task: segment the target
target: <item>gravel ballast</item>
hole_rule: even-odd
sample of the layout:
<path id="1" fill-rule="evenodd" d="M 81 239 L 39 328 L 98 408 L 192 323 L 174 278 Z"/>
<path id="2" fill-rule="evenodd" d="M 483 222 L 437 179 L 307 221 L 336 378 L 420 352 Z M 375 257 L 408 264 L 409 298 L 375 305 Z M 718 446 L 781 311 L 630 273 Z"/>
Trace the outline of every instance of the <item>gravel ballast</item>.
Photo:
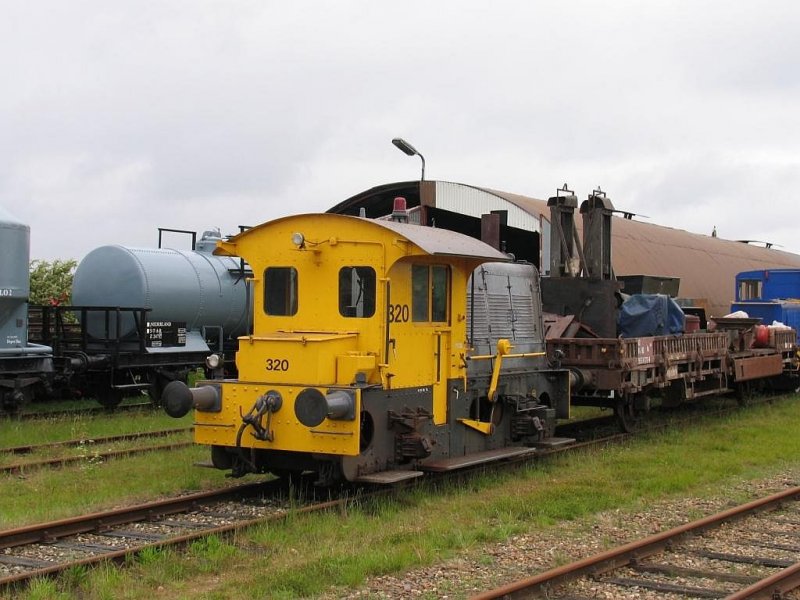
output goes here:
<path id="1" fill-rule="evenodd" d="M 548 528 L 513 536 L 504 542 L 472 549 L 455 558 L 428 567 L 411 570 L 402 574 L 372 577 L 359 590 L 332 589 L 324 598 L 434 598 L 449 599 L 464 598 L 535 574 L 721 511 L 749 500 L 763 497 L 800 484 L 800 467 L 786 470 L 764 480 L 739 482 L 718 488 L 707 497 L 675 498 L 633 509 L 605 511 L 584 519 L 563 522 Z M 611 590 L 598 581 L 582 580 L 570 591 L 591 598 L 622 599 L 626 598 L 672 600 L 683 596 L 633 589 L 628 596 L 621 596 L 618 587 Z M 725 552 L 724 537 L 718 551 Z"/>

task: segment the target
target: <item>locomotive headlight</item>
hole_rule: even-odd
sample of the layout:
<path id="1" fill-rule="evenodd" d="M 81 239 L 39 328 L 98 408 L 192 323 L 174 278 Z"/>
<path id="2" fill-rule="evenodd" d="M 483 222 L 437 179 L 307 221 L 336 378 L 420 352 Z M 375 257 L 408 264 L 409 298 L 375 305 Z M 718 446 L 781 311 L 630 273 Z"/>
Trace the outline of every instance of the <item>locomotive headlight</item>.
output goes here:
<path id="1" fill-rule="evenodd" d="M 294 245 L 299 249 L 304 248 L 305 244 L 305 239 L 303 233 L 297 232 L 292 234 L 291 240 Z"/>
<path id="2" fill-rule="evenodd" d="M 206 367 L 209 369 L 216 369 L 221 364 L 221 359 L 219 355 L 215 354 L 210 354 L 205 360 Z"/>

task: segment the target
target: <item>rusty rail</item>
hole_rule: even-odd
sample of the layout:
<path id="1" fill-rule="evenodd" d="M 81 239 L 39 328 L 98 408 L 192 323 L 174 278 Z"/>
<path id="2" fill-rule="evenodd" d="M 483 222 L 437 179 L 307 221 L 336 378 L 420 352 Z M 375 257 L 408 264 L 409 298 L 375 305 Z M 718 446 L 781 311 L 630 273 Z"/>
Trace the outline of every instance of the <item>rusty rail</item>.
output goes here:
<path id="1" fill-rule="evenodd" d="M 555 585 L 564 583 L 584 575 L 611 570 L 625 566 L 635 559 L 639 559 L 660 552 L 670 544 L 684 537 L 717 527 L 727 521 L 736 520 L 751 514 L 771 509 L 789 500 L 797 500 L 800 496 L 800 487 L 795 487 L 781 492 L 666 531 L 578 561 L 549 570 L 529 578 L 523 579 L 481 594 L 474 596 L 472 600 L 487 600 L 501 598 L 530 598 Z M 772 596 L 757 596 L 743 589 L 738 595 L 730 596 L 725 600 L 743 600 L 747 598 L 768 597 Z M 794 577 L 796 583 L 800 573 L 800 564 L 786 569 L 789 578 Z M 750 587 L 763 586 L 771 592 L 775 586 L 766 579 Z M 779 577 L 780 573 L 771 577 Z"/>
<path id="2" fill-rule="evenodd" d="M 126 404 L 122 404 L 112 408 L 100 406 L 77 409 L 18 413 L 0 411 L 0 417 L 21 420 L 39 420 L 78 416 L 89 416 L 97 414 L 107 415 L 122 412 L 130 412 L 152 410 L 158 408 L 151 402 L 142 402 L 144 403 Z"/>
<path id="3" fill-rule="evenodd" d="M 176 428 L 146 432 L 137 432 L 117 435 L 113 436 L 95 437 L 91 437 L 39 444 L 0 448 L 0 454 L 4 453 L 9 454 L 30 454 L 41 450 L 64 447 L 76 447 L 84 445 L 90 446 L 127 441 L 149 437 L 165 437 L 170 435 L 193 431 L 193 427 L 184 427 L 182 428 Z"/>
<path id="4" fill-rule="evenodd" d="M 150 452 L 173 450 L 193 446 L 193 441 L 185 441 L 166 444 L 101 452 L 90 452 L 85 455 L 64 457 L 4 465 L 0 465 L 0 473 L 15 474 L 46 467 L 53 468 L 99 460 L 103 460 L 133 456 Z"/>
<path id="5" fill-rule="evenodd" d="M 783 593 L 800 587 L 800 563 L 796 564 L 766 578 L 740 591 L 726 597 L 724 600 L 772 600 Z"/>
<path id="6" fill-rule="evenodd" d="M 0 550 L 28 544 L 51 542 L 60 538 L 128 523 L 150 519 L 158 515 L 167 515 L 177 513 L 204 503 L 251 494 L 263 489 L 264 483 L 253 483 L 217 490 L 195 493 L 118 509 L 17 528 L 0 532 Z"/>

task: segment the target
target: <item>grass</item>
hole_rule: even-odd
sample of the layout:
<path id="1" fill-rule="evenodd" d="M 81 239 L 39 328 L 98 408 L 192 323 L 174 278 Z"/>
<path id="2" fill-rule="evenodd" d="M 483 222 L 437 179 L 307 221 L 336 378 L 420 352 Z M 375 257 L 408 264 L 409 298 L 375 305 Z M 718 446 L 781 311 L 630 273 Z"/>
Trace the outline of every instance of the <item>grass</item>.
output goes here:
<path id="1" fill-rule="evenodd" d="M 56 456 L 84 455 L 87 462 L 56 469 L 44 468 L 18 474 L 0 474 L 0 528 L 10 528 L 30 523 L 82 514 L 93 509 L 99 510 L 125 502 L 135 502 L 186 490 L 193 491 L 225 485 L 224 474 L 220 471 L 197 468 L 194 463 L 208 460 L 208 449 L 197 446 L 156 454 L 163 459 L 153 460 L 153 453 L 104 462 L 93 458 L 98 452 L 150 444 L 164 444 L 188 439 L 185 433 L 173 436 L 144 441 L 97 445 L 89 443 L 72 449 L 48 449 L 33 455 L 13 455 L 0 453 L 0 465 Z M 81 438 L 86 439 L 143 431 L 152 431 L 191 426 L 192 418 L 190 414 L 182 419 L 174 419 L 159 411 L 147 412 L 60 416 L 42 420 L 0 420 L 0 448 Z"/>
<path id="2" fill-rule="evenodd" d="M 22 408 L 22 412 L 29 413 L 40 413 L 45 414 L 49 412 L 58 412 L 68 410 L 76 410 L 95 409 L 101 406 L 96 399 L 88 397 L 82 398 L 66 399 L 66 398 L 33 402 L 25 404 Z M 119 405 L 128 405 L 145 403 L 150 402 L 150 396 L 143 394 L 138 394 L 124 398 Z"/>
<path id="3" fill-rule="evenodd" d="M 0 466 L 15 465 L 24 465 L 39 461 L 55 459 L 80 459 L 92 462 L 102 460 L 100 455 L 104 453 L 143 448 L 150 446 L 191 442 L 191 435 L 188 431 L 162 436 L 102 443 L 94 441 L 91 436 L 84 438 L 85 442 L 75 446 L 69 447 L 42 448 L 33 452 L 17 455 L 0 451 Z"/>
<path id="4" fill-rule="evenodd" d="M 0 448 L 62 441 L 81 438 L 86 439 L 144 431 L 151 431 L 191 426 L 192 420 L 191 414 L 179 420 L 171 418 L 162 411 L 133 412 L 123 412 L 94 415 L 80 415 L 60 416 L 39 420 L 26 420 L 0 419 Z"/>
<path id="5" fill-rule="evenodd" d="M 570 406 L 570 417 L 569 421 L 572 422 L 587 420 L 602 417 L 612 416 L 614 412 L 607 408 L 588 406 Z"/>
<path id="6" fill-rule="evenodd" d="M 208 450 L 198 446 L 168 452 L 150 453 L 98 463 L 90 462 L 58 469 L 40 469 L 24 475 L 0 475 L 0 528 L 6 529 L 27 524 L 77 515 L 118 505 L 123 502 L 134 503 L 186 490 L 191 491 L 215 488 L 226 484 L 224 472 L 196 467 L 194 463 L 208 459 Z"/>
<path id="7" fill-rule="evenodd" d="M 739 500 L 734 484 L 787 470 L 800 474 L 800 402 L 783 401 L 742 410 L 730 417 L 711 419 L 698 418 L 695 424 L 639 438 L 623 446 L 575 453 L 510 472 L 493 472 L 444 485 L 430 486 L 382 500 L 356 502 L 345 511 L 332 511 L 321 515 L 291 514 L 285 522 L 255 527 L 228 540 L 214 538 L 193 544 L 187 552 L 163 551 L 150 553 L 119 570 L 109 565 L 83 575 L 59 578 L 54 588 L 32 587 L 19 598 L 198 598 L 207 599 L 292 598 L 326 594 L 342 595 L 371 576 L 393 574 L 467 553 L 486 556 L 485 547 L 515 535 L 543 530 L 564 519 L 582 520 L 608 508 L 632 512 L 654 501 L 675 497 L 713 495 L 720 485 L 731 486 L 732 501 Z M 135 467 L 115 475 L 90 476 L 86 481 L 102 480 L 106 485 L 136 477 Z M 176 466 L 158 465 L 158 476 L 192 480 Z M 176 453 L 172 464 L 192 458 Z M 21 490 L 11 490 L 4 496 L 13 496 Z"/>

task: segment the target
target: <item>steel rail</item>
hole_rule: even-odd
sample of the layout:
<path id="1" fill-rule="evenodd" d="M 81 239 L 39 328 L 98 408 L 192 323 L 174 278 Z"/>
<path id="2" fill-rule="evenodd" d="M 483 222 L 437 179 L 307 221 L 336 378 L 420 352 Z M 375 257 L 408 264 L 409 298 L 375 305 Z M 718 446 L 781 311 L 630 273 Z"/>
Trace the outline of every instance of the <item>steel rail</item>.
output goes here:
<path id="1" fill-rule="evenodd" d="M 36 412 L 27 412 L 23 413 L 13 412 L 4 412 L 0 411 L 0 417 L 16 420 L 39 420 L 68 417 L 73 416 L 88 416 L 98 414 L 102 414 L 107 415 L 122 412 L 153 410 L 157 408 L 152 402 L 143 402 L 145 403 L 127 404 L 122 404 L 115 407 L 104 407 L 102 406 L 90 407 L 68 410 L 70 409 Z"/>
<path id="2" fill-rule="evenodd" d="M 759 499 L 724 511 L 624 545 L 580 560 L 573 563 L 554 568 L 529 578 L 523 579 L 474 596 L 472 600 L 487 600 L 499 598 L 517 598 L 528 597 L 556 584 L 564 583 L 583 575 L 606 571 L 625 566 L 633 559 L 639 559 L 659 552 L 676 540 L 719 526 L 724 522 L 739 519 L 748 515 L 775 507 L 788 500 L 796 500 L 800 495 L 800 487 L 794 487 L 765 498 Z M 750 598 L 755 596 L 741 596 L 740 598 Z"/>
<path id="3" fill-rule="evenodd" d="M 0 550 L 28 545 L 55 542 L 59 539 L 81 534 L 98 533 L 122 525 L 144 521 L 154 521 L 159 517 L 185 512 L 203 505 L 235 497 L 244 497 L 268 490 L 270 485 L 276 485 L 276 481 L 263 481 L 213 491 L 203 492 L 102 512 L 46 523 L 31 525 L 0 532 Z M 294 509 L 285 514 L 265 516 L 239 521 L 228 525 L 200 529 L 164 540 L 135 545 L 122 549 L 59 564 L 30 570 L 6 577 L 0 577 L 0 587 L 22 582 L 35 577 L 54 575 L 72 566 L 92 564 L 106 560 L 118 560 L 137 553 L 148 547 L 162 547 L 181 544 L 214 534 L 226 534 L 244 529 L 251 526 L 285 518 L 287 514 L 305 513 L 328 509 L 353 501 L 352 495 Z M 515 468 L 535 458 L 542 458 L 573 450 L 589 448 L 624 441 L 631 437 L 627 434 L 616 434 L 609 437 L 571 444 L 561 447 L 538 450 L 535 455 L 522 459 L 514 458 L 497 463 L 495 467 Z M 453 476 L 460 476 L 485 469 L 488 465 L 484 464 L 455 471 L 432 474 L 431 478 L 423 482 L 413 482 L 411 487 Z M 395 494 L 398 488 L 382 486 L 369 492 L 359 492 L 358 499 Z"/>
<path id="4" fill-rule="evenodd" d="M 193 510 L 203 505 L 255 495 L 260 492 L 271 491 L 277 480 L 240 485 L 215 491 L 202 492 L 130 507 L 0 532 L 0 549 L 43 543 L 52 543 L 61 538 L 95 532 L 100 534 L 116 526 L 145 521 L 157 522 L 157 518 Z M 354 501 L 353 497 L 345 497 L 293 508 L 280 513 L 238 520 L 232 523 L 202 528 L 162 540 L 133 544 L 127 547 L 101 553 L 96 555 L 38 568 L 0 578 L 0 587 L 5 587 L 37 577 L 54 575 L 74 566 L 94 564 L 110 560 L 120 560 L 149 548 L 158 548 L 183 544 L 212 535 L 228 535 L 252 526 L 285 519 L 290 516 L 326 510 Z"/>
<path id="5" fill-rule="evenodd" d="M 94 452 L 81 456 L 64 457 L 4 465 L 0 465 L 0 474 L 16 474 L 47 467 L 55 468 L 75 464 L 101 460 L 128 457 L 151 452 L 173 450 L 188 447 L 193 445 L 192 441 L 175 442 L 175 443 L 100 452 Z"/>
<path id="6" fill-rule="evenodd" d="M 139 521 L 153 520 L 158 517 L 190 510 L 181 506 L 195 507 L 221 500 L 228 496 L 245 496 L 257 490 L 265 490 L 272 482 L 259 482 L 220 490 L 198 493 L 103 513 L 98 513 L 42 524 L 28 526 L 0 533 L 0 549 L 55 541 L 59 538 L 84 533 L 100 532 L 111 527 Z M 130 546 L 119 550 L 55 565 L 35 569 L 0 579 L 0 587 L 20 582 L 39 576 L 54 575 L 72 566 L 93 564 L 107 560 L 118 560 L 137 553 L 148 547 L 162 547 L 181 544 L 215 534 L 227 534 L 270 521 L 279 520 L 290 514 L 306 513 L 336 507 L 353 500 L 348 497 L 294 509 L 284 514 L 264 516 L 236 522 L 228 525 L 204 529 L 163 540 Z M 424 481 L 414 481 L 411 486 L 400 485 L 405 488 L 436 481 L 441 477 L 460 476 L 485 469 L 490 466 L 500 468 L 516 468 L 534 460 L 570 451 L 624 442 L 632 438 L 632 434 L 618 433 L 611 436 L 573 443 L 555 448 L 539 449 L 533 454 L 433 475 Z M 358 499 L 395 493 L 399 487 L 381 487 L 378 492 L 360 494 Z"/>
<path id="7" fill-rule="evenodd" d="M 149 437 L 164 437 L 175 434 L 194 431 L 192 427 L 186 427 L 144 432 L 137 432 L 101 437 L 88 437 L 84 438 L 39 444 L 0 448 L 0 454 L 28 454 L 47 449 L 65 447 L 75 447 L 83 445 L 87 446 L 128 441 Z"/>
<path id="8" fill-rule="evenodd" d="M 757 582 L 746 588 L 728 596 L 723 600 L 769 600 L 782 597 L 782 594 L 790 590 L 800 587 L 800 562 L 796 564 Z"/>
<path id="9" fill-rule="evenodd" d="M 699 418 L 716 418 L 770 403 L 780 399 L 783 394 L 769 396 L 764 396 L 748 400 L 746 404 L 734 403 L 729 402 L 720 406 L 714 406 L 706 402 L 698 403 L 694 402 L 681 405 L 682 412 L 670 414 L 668 422 L 658 422 L 657 418 L 664 415 L 658 407 L 644 414 L 640 423 L 632 430 L 633 435 L 660 431 L 678 425 L 692 423 Z M 556 425 L 556 435 L 564 437 L 580 437 L 582 433 L 597 429 L 601 430 L 609 428 L 619 429 L 618 416 L 609 414 L 590 417 L 585 419 L 563 422 Z M 721 400 L 730 399 L 730 394 L 717 397 Z"/>
<path id="10" fill-rule="evenodd" d="M 100 529 L 154 518 L 180 512 L 204 503 L 253 494 L 264 489 L 264 482 L 258 482 L 209 491 L 199 492 L 107 511 L 99 512 L 6 530 L 0 532 L 0 550 L 28 544 L 52 542 L 63 537 L 91 532 Z"/>

